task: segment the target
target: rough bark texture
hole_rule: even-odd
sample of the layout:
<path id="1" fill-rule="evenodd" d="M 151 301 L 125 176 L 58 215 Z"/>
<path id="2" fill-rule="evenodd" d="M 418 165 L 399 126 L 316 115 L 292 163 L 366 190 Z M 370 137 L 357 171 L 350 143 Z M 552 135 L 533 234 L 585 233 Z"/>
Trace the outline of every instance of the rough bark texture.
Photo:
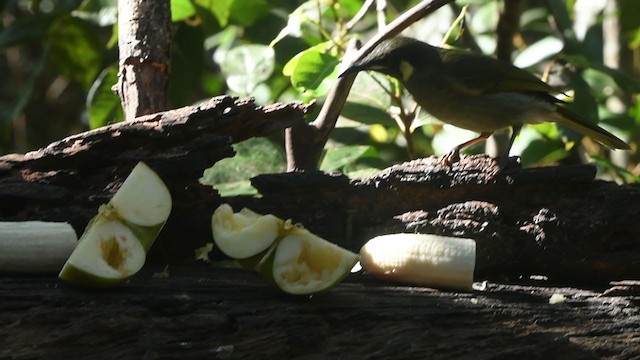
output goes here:
<path id="1" fill-rule="evenodd" d="M 144 161 L 158 172 L 170 189 L 174 203 L 172 215 L 153 249 L 153 253 L 183 259 L 192 257 L 195 245 L 210 241 L 210 215 L 221 202 L 219 195 L 211 187 L 200 185 L 198 181 L 204 170 L 223 158 L 233 156 L 231 144 L 255 136 L 263 136 L 302 121 L 307 108 L 298 104 L 275 104 L 261 108 L 250 100 L 228 97 L 217 97 L 199 105 L 141 117 L 134 121 L 121 123 L 69 137 L 40 150 L 23 154 L 11 154 L 0 157 L 0 220 L 37 220 L 70 222 L 80 235 L 89 219 L 96 214 L 98 206 L 107 202 L 138 161 Z"/>
<path id="2" fill-rule="evenodd" d="M 640 274 L 640 227 L 636 226 L 640 213 L 640 185 L 622 185 L 594 180 L 595 168 L 591 166 L 563 166 L 523 170 L 516 162 L 500 173 L 495 162 L 487 156 L 466 157 L 449 168 L 435 157 L 393 166 L 367 179 L 351 180 L 344 176 L 312 172 L 260 175 L 252 181 L 263 197 L 220 198 L 216 191 L 197 182 L 203 171 L 218 160 L 233 155 L 230 143 L 300 123 L 306 107 L 298 105 L 275 105 L 263 108 L 249 101 L 221 96 L 201 105 L 152 115 L 68 138 L 40 150 L 22 155 L 7 155 L 0 158 L 0 220 L 69 221 L 79 234 L 100 205 L 105 203 L 137 162 L 144 161 L 157 171 L 169 186 L 174 202 L 172 215 L 150 255 L 150 261 L 176 263 L 193 259 L 193 250 L 211 241 L 210 215 L 221 202 L 229 202 L 238 210 L 243 207 L 292 219 L 328 239 L 357 252 L 368 238 L 381 234 L 410 231 L 475 238 L 478 245 L 477 274 L 479 278 L 512 279 L 533 274 L 546 275 L 556 282 L 602 284 L 613 280 L 634 279 Z"/>
<path id="3" fill-rule="evenodd" d="M 138 117 L 166 110 L 167 94 L 169 79 L 171 43 L 171 13 L 169 0 L 118 0 L 119 59 L 119 81 L 115 89 L 121 98 L 126 120 L 132 120 Z"/>
<path id="4" fill-rule="evenodd" d="M 252 180 L 263 196 L 222 198 L 212 189 L 197 184 L 203 170 L 221 158 L 233 155 L 231 143 L 299 124 L 308 108 L 296 104 L 259 107 L 250 101 L 223 97 L 196 106 L 165 112 L 67 138 L 35 152 L 0 156 L 0 220 L 69 220 L 80 233 L 99 205 L 107 201 L 134 165 L 141 159 L 158 171 L 169 187 L 175 203 L 173 213 L 150 254 L 148 267 L 122 287 L 103 291 L 86 291 L 67 286 L 54 277 L 0 276 L 0 358 L 5 359 L 289 359 L 416 359 L 550 359 L 631 359 L 640 357 L 640 314 L 637 282 L 622 281 L 604 293 L 604 286 L 611 279 L 637 278 L 640 273 L 640 229 L 637 225 L 640 203 L 640 187 L 593 180 L 596 169 L 590 166 L 566 166 L 523 170 L 515 161 L 500 173 L 494 160 L 485 156 L 464 157 L 450 167 L 433 157 L 394 166 L 366 179 L 351 180 L 342 175 L 313 172 L 261 175 Z M 328 239 L 355 250 L 371 235 L 401 231 L 417 231 L 472 237 L 478 242 L 476 279 L 492 278 L 507 281 L 531 274 L 546 274 L 550 280 L 532 285 L 488 285 L 486 289 L 465 295 L 416 287 L 389 286 L 355 274 L 331 291 L 311 297 L 290 297 L 268 287 L 253 274 L 191 262 L 186 266 L 171 265 L 167 273 L 161 272 L 164 264 L 192 260 L 194 248 L 211 241 L 209 222 L 212 211 L 223 201 L 295 220 Z M 550 306 L 547 299 L 554 293 L 563 293 L 569 300 Z M 592 290 L 550 287 L 587 282 Z"/>
<path id="5" fill-rule="evenodd" d="M 351 180 L 341 174 L 331 175 L 316 172 L 262 175 L 252 181 L 263 197 L 248 204 L 241 198 L 236 207 L 248 206 L 259 212 L 270 212 L 303 224 L 313 231 L 356 252 L 373 235 L 396 232 L 421 232 L 474 238 L 477 242 L 478 252 L 476 271 L 479 276 L 497 279 L 542 274 L 562 282 L 601 283 L 640 276 L 640 227 L 636 224 L 640 214 L 640 184 L 619 185 L 609 182 L 594 180 L 596 169 L 590 165 L 523 169 L 516 163 L 499 173 L 496 161 L 486 156 L 470 156 L 448 168 L 439 158 L 422 159 L 394 166 L 366 179 Z"/>
<path id="6" fill-rule="evenodd" d="M 236 270 L 194 266 L 169 268 L 168 273 L 155 274 L 151 268 L 122 287 L 108 291 L 84 291 L 69 287 L 56 279 L 47 277 L 0 278 L 0 358 L 17 360 L 30 359 L 352 359 L 573 359 L 637 359 L 640 355 L 640 297 L 624 294 L 603 297 L 600 291 L 549 287 L 542 283 L 537 286 L 488 284 L 484 290 L 464 294 L 382 284 L 354 275 L 330 291 L 310 298 L 286 296 L 266 286 L 253 275 Z M 548 301 L 553 293 L 563 294 L 568 300 L 551 306 Z"/>

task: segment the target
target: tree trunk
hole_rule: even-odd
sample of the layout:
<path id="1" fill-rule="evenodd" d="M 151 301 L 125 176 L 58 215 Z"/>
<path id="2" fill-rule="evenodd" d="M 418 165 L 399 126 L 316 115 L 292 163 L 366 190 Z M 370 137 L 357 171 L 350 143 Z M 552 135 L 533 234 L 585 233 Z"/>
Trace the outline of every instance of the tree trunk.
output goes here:
<path id="1" fill-rule="evenodd" d="M 118 0 L 119 59 L 119 82 L 114 88 L 121 98 L 126 120 L 132 120 L 138 117 L 166 110 L 170 68 L 171 38 L 171 13 L 169 0 Z"/>

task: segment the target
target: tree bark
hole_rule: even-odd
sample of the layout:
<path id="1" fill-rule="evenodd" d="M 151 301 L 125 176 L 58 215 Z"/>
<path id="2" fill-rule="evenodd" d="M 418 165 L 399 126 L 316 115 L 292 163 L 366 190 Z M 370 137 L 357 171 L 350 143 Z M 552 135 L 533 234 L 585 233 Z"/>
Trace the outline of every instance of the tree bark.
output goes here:
<path id="1" fill-rule="evenodd" d="M 171 13 L 169 0 L 118 0 L 119 59 L 119 81 L 115 88 L 121 99 L 126 120 L 132 120 L 138 117 L 166 110 L 170 67 L 171 39 Z"/>
<path id="2" fill-rule="evenodd" d="M 187 267 L 147 268 L 121 288 L 104 291 L 83 291 L 69 286 L 52 277 L 0 278 L 0 359 L 204 359 L 426 359 L 596 359 L 625 360 L 640 357 L 640 313 L 638 297 L 627 294 L 603 295 L 601 289 L 552 288 L 545 283 L 510 285 L 490 283 L 472 293 L 441 292 L 426 288 L 397 286 L 376 282 L 362 275 L 352 275 L 343 283 L 327 292 L 309 297 L 287 296 L 267 286 L 254 275 L 236 270 L 214 268 L 195 264 Z M 552 294 L 563 294 L 567 301 L 553 305 L 548 302 Z"/>
<path id="3" fill-rule="evenodd" d="M 254 136 L 264 136 L 301 122 L 308 106 L 297 104 L 275 104 L 263 107 L 255 104 L 252 100 L 227 97 L 217 97 L 198 105 L 145 116 L 130 122 L 124 122 L 75 135 L 51 144 L 45 148 L 24 154 L 11 154 L 0 157 L 0 220 L 37 220 L 70 222 L 79 236 L 100 205 L 107 202 L 138 161 L 143 161 L 155 170 L 169 187 L 174 203 L 172 215 L 153 248 L 152 252 L 174 260 L 192 258 L 194 249 L 204 243 L 211 241 L 210 216 L 222 199 L 212 187 L 201 185 L 198 180 L 206 169 L 222 158 L 233 156 L 232 142 L 238 142 Z"/>
<path id="4" fill-rule="evenodd" d="M 523 169 L 513 161 L 502 172 L 489 156 L 469 156 L 449 167 L 437 158 L 428 158 L 394 166 L 366 179 L 350 179 L 343 175 L 308 172 L 261 175 L 251 180 L 262 196 L 222 198 L 211 188 L 198 184 L 202 172 L 218 160 L 233 154 L 230 143 L 300 124 L 307 107 L 294 104 L 259 107 L 252 103 L 222 96 L 202 105 L 165 112 L 71 137 L 32 153 L 0 157 L 0 219 L 69 221 L 80 234 L 99 205 L 106 203 L 137 161 L 144 161 L 157 171 L 170 188 L 174 202 L 173 212 L 149 256 L 149 261 L 159 263 L 179 263 L 192 261 L 194 249 L 211 242 L 210 215 L 223 201 L 232 204 L 236 210 L 247 207 L 260 213 L 272 213 L 299 223 L 329 240 L 356 251 L 372 236 L 394 232 L 422 232 L 474 238 L 477 242 L 476 274 L 478 279 L 516 279 L 533 275 L 544 275 L 559 283 L 603 284 L 613 280 L 634 279 L 640 274 L 640 228 L 636 225 L 640 212 L 640 185 L 622 185 L 594 180 L 596 168 L 588 165 Z"/>
<path id="5" fill-rule="evenodd" d="M 637 279 L 640 274 L 640 227 L 636 226 L 640 213 L 640 184 L 619 185 L 609 182 L 594 180 L 596 168 L 588 165 L 523 169 L 513 162 L 505 171 L 499 171 L 497 161 L 487 156 L 469 156 L 449 168 L 438 158 L 421 159 L 391 167 L 369 178 L 351 180 L 340 174 L 331 175 L 317 172 L 260 175 L 251 181 L 263 196 L 248 203 L 234 199 L 236 207 L 249 206 L 255 211 L 275 214 L 303 224 L 311 230 L 356 252 L 370 238 L 377 235 L 398 232 L 420 232 L 472 238 L 477 241 L 476 275 L 480 278 L 501 279 L 516 279 L 541 274 L 561 283 L 579 283 L 602 284 L 612 280 Z"/>

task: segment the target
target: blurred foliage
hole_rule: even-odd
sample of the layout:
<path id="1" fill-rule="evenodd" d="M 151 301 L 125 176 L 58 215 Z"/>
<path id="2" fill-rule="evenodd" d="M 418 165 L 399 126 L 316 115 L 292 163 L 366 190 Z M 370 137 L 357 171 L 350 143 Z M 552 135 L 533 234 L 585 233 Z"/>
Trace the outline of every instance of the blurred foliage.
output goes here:
<path id="1" fill-rule="evenodd" d="M 365 0 L 170 0 L 174 27 L 171 82 L 169 93 L 170 107 L 181 107 L 221 93 L 254 97 L 258 103 L 300 100 L 322 102 L 335 80 L 347 42 L 355 36 L 366 41 L 378 28 L 380 19 L 388 22 L 416 4 L 416 0 L 389 0 L 385 9 L 362 9 Z M 632 152 L 612 152 L 577 133 L 549 124 L 525 127 L 511 154 L 521 156 L 526 166 L 589 160 L 600 166 L 602 176 L 622 181 L 636 181 L 640 175 L 638 144 L 640 137 L 640 82 L 640 4 L 635 0 L 573 0 L 557 1 L 529 0 L 520 18 L 521 30 L 514 40 L 513 63 L 539 75 L 572 97 L 571 109 L 596 122 L 632 144 Z M 117 80 L 117 0 L 10 0 L 1 2 L 0 69 L 4 80 L 0 86 L 0 153 L 32 150 L 73 133 L 123 120 L 119 99 L 110 88 Z M 361 175 L 415 157 L 440 155 L 475 134 L 443 124 L 416 107 L 394 79 L 372 73 L 359 75 L 336 128 L 331 137 L 321 168 Z M 435 44 L 476 48 L 489 55 L 495 53 L 497 24 L 505 0 L 461 0 L 412 25 L 404 34 Z M 243 170 L 230 177 L 207 172 L 205 179 L 232 184 L 259 172 L 284 170 L 282 136 L 269 139 L 272 146 L 261 145 L 253 151 L 243 150 L 237 161 L 273 164 L 266 168 Z M 458 18 L 464 5 L 468 5 L 465 15 Z M 229 172 L 229 166 L 220 166 L 221 172 Z M 482 152 L 481 146 L 468 152 Z"/>

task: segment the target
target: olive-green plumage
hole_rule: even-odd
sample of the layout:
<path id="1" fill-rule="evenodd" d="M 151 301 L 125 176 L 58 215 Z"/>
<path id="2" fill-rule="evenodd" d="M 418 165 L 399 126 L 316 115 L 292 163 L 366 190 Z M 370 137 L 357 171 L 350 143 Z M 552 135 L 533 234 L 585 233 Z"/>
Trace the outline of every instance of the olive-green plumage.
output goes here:
<path id="1" fill-rule="evenodd" d="M 459 145 L 451 153 L 456 157 L 461 148 L 483 140 L 499 129 L 510 127 L 514 130 L 506 153 L 506 157 L 515 138 L 523 124 L 553 121 L 587 135 L 612 148 L 629 149 L 629 145 L 612 134 L 594 124 L 581 119 L 560 105 L 561 101 L 550 95 L 559 92 L 528 72 L 490 57 L 466 51 L 437 48 L 414 39 L 403 37 L 396 37 L 382 42 L 361 60 L 354 63 L 340 75 L 369 69 L 398 78 L 421 107 L 441 121 L 466 129 L 482 133 L 479 137 Z"/>

